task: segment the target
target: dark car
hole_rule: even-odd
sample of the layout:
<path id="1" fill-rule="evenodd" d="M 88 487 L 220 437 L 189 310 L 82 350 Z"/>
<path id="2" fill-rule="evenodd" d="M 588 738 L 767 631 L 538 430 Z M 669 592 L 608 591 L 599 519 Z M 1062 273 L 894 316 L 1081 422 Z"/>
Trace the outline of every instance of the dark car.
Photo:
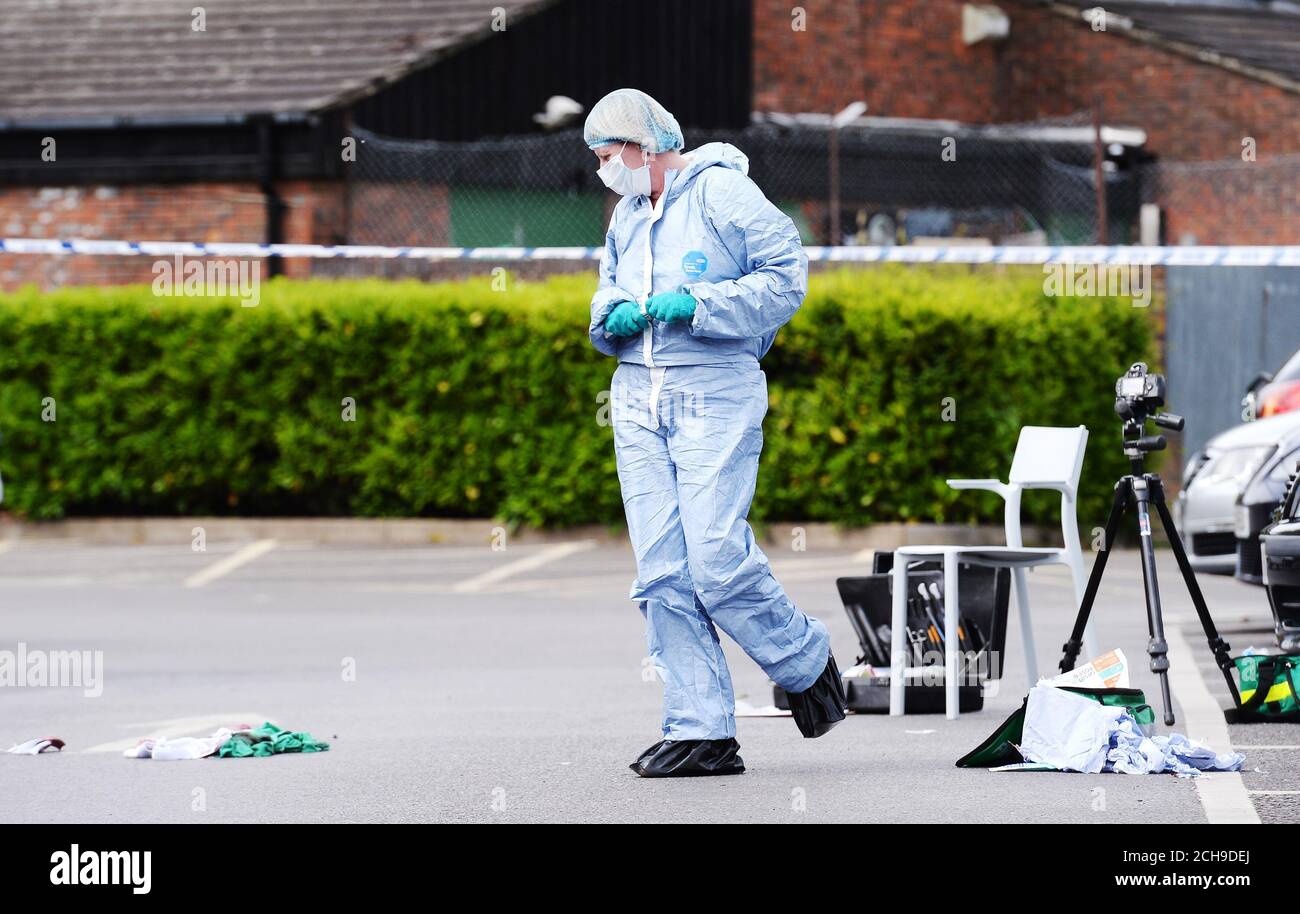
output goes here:
<path id="1" fill-rule="evenodd" d="M 1282 498 L 1288 473 L 1300 456 L 1300 351 L 1295 352 L 1275 374 L 1261 372 L 1249 386 L 1242 402 L 1242 423 L 1217 435 L 1186 462 L 1182 484 L 1174 509 L 1175 520 L 1187 547 L 1190 561 L 1197 571 L 1235 575 L 1242 581 L 1258 585 L 1263 583 L 1263 569 L 1259 548 L 1259 535 Z"/>
<path id="2" fill-rule="evenodd" d="M 1275 513 L 1275 518 L 1260 534 L 1263 576 L 1275 622 L 1275 629 L 1280 647 L 1288 653 L 1300 653 L 1300 477 L 1300 463 L 1293 469 L 1282 505 Z"/>
<path id="3" fill-rule="evenodd" d="M 1291 412 L 1252 422 L 1242 423 L 1214 437 L 1188 461 L 1174 511 L 1178 527 L 1188 549 L 1191 562 L 1196 571 L 1231 574 L 1251 583 L 1263 583 L 1258 548 L 1258 535 L 1283 497 L 1289 471 L 1300 458 L 1300 412 Z"/>
<path id="4" fill-rule="evenodd" d="M 1234 507 L 1234 536 L 1236 548 L 1235 574 L 1238 579 L 1251 584 L 1259 585 L 1263 583 L 1263 567 L 1259 544 L 1259 536 L 1262 530 L 1273 518 L 1274 511 L 1286 497 L 1290 477 L 1300 458 L 1300 441 L 1294 434 L 1281 440 L 1275 453 L 1264 464 L 1244 488 Z M 1258 428 L 1279 424 L 1293 417 L 1300 417 L 1300 412 L 1293 412 L 1285 415 L 1262 420 L 1251 424 Z"/>

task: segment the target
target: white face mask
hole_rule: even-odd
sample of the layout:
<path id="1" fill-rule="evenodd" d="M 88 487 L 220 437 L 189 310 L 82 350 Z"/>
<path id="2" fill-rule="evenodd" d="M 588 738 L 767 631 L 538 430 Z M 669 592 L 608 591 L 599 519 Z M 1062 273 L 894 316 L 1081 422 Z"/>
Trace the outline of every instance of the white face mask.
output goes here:
<path id="1" fill-rule="evenodd" d="M 643 195 L 648 196 L 651 192 L 651 178 L 648 164 L 636 169 L 628 168 L 622 160 L 622 153 L 626 146 L 626 141 L 619 154 L 611 158 L 606 164 L 599 168 L 597 174 L 608 188 L 623 196 Z"/>

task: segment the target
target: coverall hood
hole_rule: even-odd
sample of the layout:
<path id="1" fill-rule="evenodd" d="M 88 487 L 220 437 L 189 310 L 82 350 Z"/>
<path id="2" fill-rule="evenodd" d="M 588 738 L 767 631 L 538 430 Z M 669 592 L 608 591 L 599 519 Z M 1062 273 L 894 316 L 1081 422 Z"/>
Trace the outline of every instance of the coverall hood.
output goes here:
<path id="1" fill-rule="evenodd" d="M 748 175 L 749 161 L 747 156 L 731 143 L 715 142 L 703 145 L 682 155 L 689 158 L 687 166 L 676 175 L 668 192 L 669 199 L 686 190 L 701 172 L 711 167 L 718 166 L 738 171 L 742 175 Z"/>

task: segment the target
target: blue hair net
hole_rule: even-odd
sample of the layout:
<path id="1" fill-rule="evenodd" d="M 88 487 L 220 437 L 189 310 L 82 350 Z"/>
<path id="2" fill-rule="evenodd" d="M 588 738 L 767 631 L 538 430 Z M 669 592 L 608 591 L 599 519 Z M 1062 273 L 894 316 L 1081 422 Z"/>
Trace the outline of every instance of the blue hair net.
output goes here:
<path id="1" fill-rule="evenodd" d="M 684 148 L 684 139 L 680 126 L 672 114 L 650 96 L 636 89 L 625 88 L 612 91 L 594 105 L 585 121 L 584 140 L 591 149 L 617 142 L 631 142 L 642 146 L 649 153 L 660 153 Z"/>

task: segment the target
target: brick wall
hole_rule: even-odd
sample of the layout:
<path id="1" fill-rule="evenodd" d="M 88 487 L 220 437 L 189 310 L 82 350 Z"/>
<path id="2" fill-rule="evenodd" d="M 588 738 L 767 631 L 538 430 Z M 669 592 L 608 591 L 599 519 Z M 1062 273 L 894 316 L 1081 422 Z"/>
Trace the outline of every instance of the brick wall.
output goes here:
<path id="1" fill-rule="evenodd" d="M 863 33 L 860 2 L 837 2 L 833 0 L 809 0 L 798 5 L 770 0 L 754 0 L 753 60 L 754 72 L 754 109 L 761 111 L 834 111 L 862 97 Z M 804 9 L 803 31 L 795 31 L 792 10 Z"/>
<path id="2" fill-rule="evenodd" d="M 1008 94 L 1000 120 L 1026 120 L 1087 109 L 1099 94 L 1107 121 L 1140 127 L 1147 132 L 1147 149 L 1159 156 L 1154 200 L 1163 209 L 1167 243 L 1236 244 L 1300 244 L 1300 151 L 1300 94 L 1117 34 L 1094 32 L 1088 25 L 1042 9 L 1031 9 L 1011 4 L 1012 36 L 1004 53 Z M 1256 162 L 1242 161 L 1243 139 L 1254 140 Z"/>
<path id="3" fill-rule="evenodd" d="M 1169 163 L 1159 167 L 1156 182 L 1156 198 L 1164 210 L 1166 241 L 1171 244 L 1195 243 L 1204 244 L 1300 244 L 1300 156 L 1293 156 L 1289 162 L 1271 162 L 1267 159 L 1248 165 L 1232 161 L 1221 163 Z"/>
<path id="4" fill-rule="evenodd" d="M 72 187 L 13 187 L 0 190 L 0 235 L 13 237 L 260 242 L 265 240 L 265 201 L 259 186 L 249 183 L 192 183 L 188 184 Z M 65 256 L 0 254 L 0 289 L 11 290 L 31 282 L 45 289 L 63 285 L 144 283 L 151 282 L 153 258 L 76 255 Z M 335 243 L 343 240 L 345 205 L 341 182 L 285 182 L 277 187 L 285 203 L 284 237 L 290 243 Z M 310 266 L 302 259 L 289 259 L 284 266 L 287 275 L 305 276 Z"/>
<path id="5" fill-rule="evenodd" d="M 1300 165 L 1269 163 L 1271 157 L 1300 153 L 1300 95 L 1114 32 L 1095 33 L 1087 23 L 1015 0 L 997 3 L 1012 21 L 1007 40 L 966 47 L 961 38 L 961 0 L 817 0 L 805 3 L 807 32 L 791 31 L 792 4 L 755 0 L 755 106 L 757 110 L 834 111 L 853 100 L 864 99 L 873 115 L 961 120 L 973 123 L 1027 121 L 1088 110 L 1100 94 L 1107 122 L 1144 128 L 1150 149 L 1163 163 L 1214 160 L 1224 163 L 1211 180 L 1207 169 L 1162 168 L 1156 201 L 1166 210 L 1166 238 L 1171 242 L 1193 238 L 1200 243 L 1300 243 L 1300 207 L 1295 206 Z M 1245 136 L 1255 140 L 1258 162 L 1240 160 Z"/>
<path id="6" fill-rule="evenodd" d="M 796 5 L 773 0 L 754 0 L 754 108 L 761 111 L 832 112 L 855 100 L 867 101 L 872 115 L 883 116 L 956 119 L 976 122 L 990 120 L 998 90 L 997 50 L 989 43 L 968 47 L 961 41 L 961 3 L 948 0 L 813 0 Z M 791 12 L 801 8 L 805 14 L 801 22 Z"/>
<path id="7" fill-rule="evenodd" d="M 1025 120 L 1068 113 L 1091 107 L 1095 94 L 1100 93 L 1108 121 L 1140 127 L 1147 131 L 1149 147 L 1166 160 L 1240 159 L 1243 136 L 1256 139 L 1261 158 L 1300 151 L 1300 95 L 1192 58 L 1117 34 L 1093 31 L 1088 25 L 1046 10 L 1011 4 L 1004 5 L 1012 18 L 1011 35 L 1003 55 L 1008 98 L 997 120 Z"/>
<path id="8" fill-rule="evenodd" d="M 265 241 L 265 200 L 257 184 L 195 183 L 187 184 L 0 189 L 0 237 L 261 242 Z M 448 193 L 444 186 L 358 183 L 350 201 L 345 183 L 324 181 L 285 181 L 276 186 L 284 204 L 283 233 L 286 243 L 448 245 L 450 237 Z M 47 289 L 65 285 L 151 283 L 154 258 L 80 255 L 61 256 L 0 254 L 0 290 L 11 290 L 30 283 Z M 372 259 L 348 263 L 288 257 L 284 262 L 284 274 L 298 279 L 310 275 L 385 275 L 388 271 Z M 429 272 L 407 264 L 402 275 L 424 275 Z M 431 225 L 422 214 L 436 212 L 441 218 Z M 424 198 L 419 206 L 410 205 L 415 195 Z"/>
<path id="9" fill-rule="evenodd" d="M 755 109 L 785 111 L 833 111 L 856 99 L 866 100 L 873 115 L 954 119 L 975 123 L 1026 120 L 1069 114 L 1090 108 L 1097 93 L 1101 93 L 1109 120 L 1147 129 L 1151 143 L 1164 157 L 1187 160 L 1238 157 L 1243 136 L 1254 136 L 1263 156 L 1300 151 L 1300 95 L 1112 32 L 1093 32 L 1087 23 L 1009 0 L 1000 4 L 1012 21 L 1009 39 L 966 47 L 961 37 L 961 0 L 816 0 L 803 4 L 807 32 L 792 31 L 791 3 L 755 0 Z"/>
<path id="10" fill-rule="evenodd" d="M 341 182 L 325 182 L 293 181 L 277 184 L 277 190 L 286 208 L 283 218 L 283 235 L 285 243 L 327 244 L 347 243 L 347 223 L 346 186 Z M 295 278 L 310 276 L 316 261 L 302 258 L 286 258 L 284 262 L 284 275 Z"/>
<path id="11" fill-rule="evenodd" d="M 415 181 L 395 182 L 359 181 L 352 187 L 350 204 L 349 235 L 353 244 L 442 246 L 451 244 L 450 195 L 447 186 Z"/>
<path id="12" fill-rule="evenodd" d="M 184 185 L 142 185 L 119 187 L 19 187 L 0 190 L 0 234 L 11 237 L 117 239 L 145 240 L 164 239 L 262 241 L 264 230 L 263 196 L 254 184 L 188 184 Z M 69 284 L 114 284 L 152 281 L 150 257 L 57 256 L 0 254 L 0 288 L 11 289 L 31 282 L 45 288 Z"/>

